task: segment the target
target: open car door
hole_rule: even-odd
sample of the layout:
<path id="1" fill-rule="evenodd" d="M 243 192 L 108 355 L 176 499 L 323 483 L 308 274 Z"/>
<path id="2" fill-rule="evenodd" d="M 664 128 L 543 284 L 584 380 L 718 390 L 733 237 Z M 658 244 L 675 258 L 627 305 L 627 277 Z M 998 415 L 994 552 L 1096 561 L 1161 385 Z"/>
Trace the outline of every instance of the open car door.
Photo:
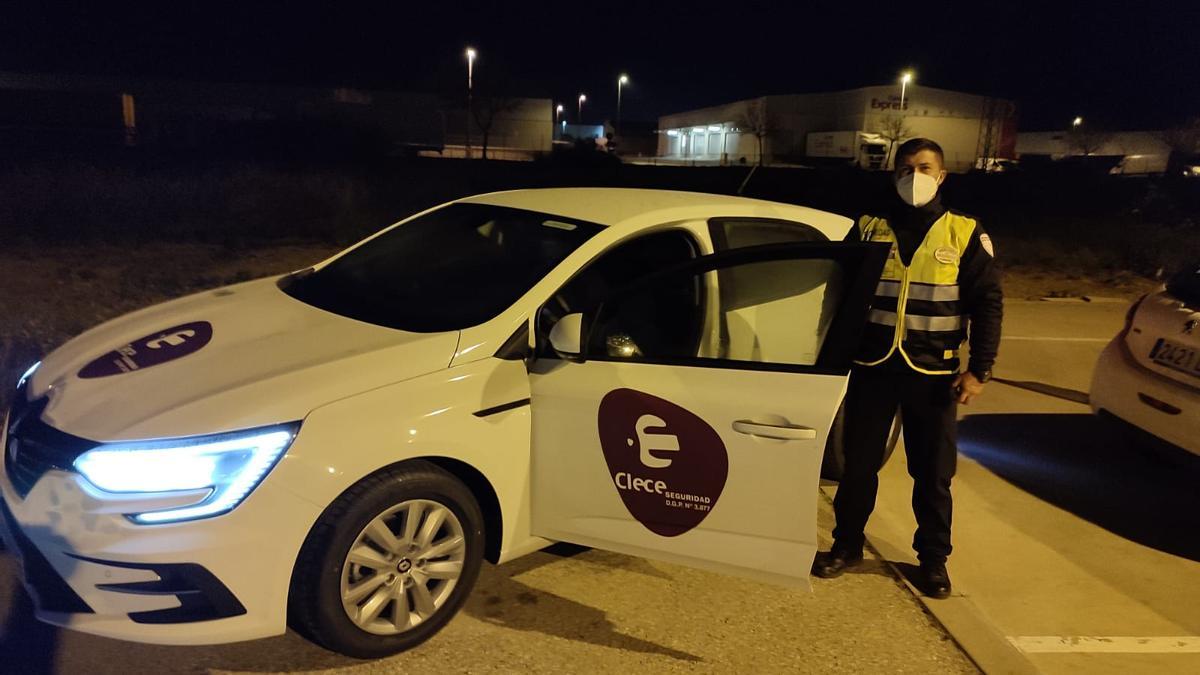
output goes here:
<path id="1" fill-rule="evenodd" d="M 845 392 L 850 364 L 886 255 L 886 246 L 822 242 L 751 247 L 698 258 L 683 265 L 641 276 L 588 312 L 563 317 L 550 329 L 536 328 L 547 343 L 532 368 L 532 512 L 534 533 L 547 538 L 793 585 L 806 585 L 817 543 L 816 504 L 821 458 L 832 421 Z"/>

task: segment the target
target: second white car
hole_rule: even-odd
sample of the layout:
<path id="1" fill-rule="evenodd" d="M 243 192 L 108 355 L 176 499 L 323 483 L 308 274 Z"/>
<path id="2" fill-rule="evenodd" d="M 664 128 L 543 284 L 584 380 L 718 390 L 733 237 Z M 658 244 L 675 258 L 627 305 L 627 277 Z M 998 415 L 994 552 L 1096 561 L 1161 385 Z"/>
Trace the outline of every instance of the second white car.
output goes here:
<path id="1" fill-rule="evenodd" d="M 1091 405 L 1094 412 L 1128 428 L 1146 439 L 1156 439 L 1200 456 L 1200 264 L 1175 275 L 1161 290 L 1146 295 L 1130 307 L 1124 328 L 1103 351 L 1095 369 L 1090 394 Z"/>

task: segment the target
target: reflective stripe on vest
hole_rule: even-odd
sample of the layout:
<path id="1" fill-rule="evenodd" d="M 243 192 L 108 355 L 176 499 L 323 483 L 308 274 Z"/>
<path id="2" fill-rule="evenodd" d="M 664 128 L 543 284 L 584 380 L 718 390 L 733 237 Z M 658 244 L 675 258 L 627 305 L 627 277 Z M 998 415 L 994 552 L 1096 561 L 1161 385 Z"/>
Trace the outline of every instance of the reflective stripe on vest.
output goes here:
<path id="1" fill-rule="evenodd" d="M 905 325 L 907 329 L 934 332 L 956 331 L 962 328 L 962 316 L 942 316 L 938 317 L 917 315 L 905 315 Z M 869 321 L 887 326 L 897 326 L 898 318 L 897 313 L 884 310 L 872 309 L 868 317 Z"/>
<path id="2" fill-rule="evenodd" d="M 934 285 L 910 282 L 908 298 L 912 299 L 939 302 L 959 300 L 959 287 L 955 285 Z M 898 281 L 881 280 L 877 287 L 875 295 L 879 297 L 899 297 L 901 285 Z"/>
<path id="3" fill-rule="evenodd" d="M 947 212 L 932 225 L 907 266 L 899 256 L 897 238 L 885 219 L 868 216 L 859 221 L 863 241 L 891 243 L 892 249 L 877 287 L 874 301 L 858 364 L 868 366 L 881 364 L 898 351 L 910 367 L 925 374 L 950 374 L 958 370 L 958 350 L 964 338 L 966 321 L 959 308 L 960 290 L 958 283 L 959 261 L 976 226 L 975 220 Z"/>

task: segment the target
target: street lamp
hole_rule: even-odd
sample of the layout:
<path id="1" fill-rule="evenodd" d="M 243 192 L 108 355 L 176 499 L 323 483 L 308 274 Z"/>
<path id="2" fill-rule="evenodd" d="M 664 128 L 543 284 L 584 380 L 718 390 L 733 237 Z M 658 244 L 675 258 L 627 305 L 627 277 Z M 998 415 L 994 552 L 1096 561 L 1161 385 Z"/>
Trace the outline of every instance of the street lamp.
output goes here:
<path id="1" fill-rule="evenodd" d="M 618 127 L 620 126 L 621 116 L 621 100 L 622 86 L 628 83 L 630 78 L 625 74 L 621 74 L 618 80 L 618 92 L 617 109 L 616 122 Z"/>
<path id="2" fill-rule="evenodd" d="M 555 125 L 553 129 L 552 135 L 559 135 L 559 120 L 564 110 L 564 106 L 561 104 L 557 104 L 555 110 Z"/>
<path id="3" fill-rule="evenodd" d="M 1082 125 L 1084 119 L 1080 116 L 1076 116 L 1072 122 L 1072 128 L 1076 128 Z"/>
<path id="4" fill-rule="evenodd" d="M 466 115 L 466 156 L 469 160 L 471 156 L 471 125 L 472 103 L 473 75 L 473 63 L 477 54 L 473 48 L 468 47 L 465 52 L 468 62 L 468 97 Z"/>
<path id="5" fill-rule="evenodd" d="M 582 106 L 586 99 L 586 95 L 581 93 L 578 99 L 578 123 L 582 124 Z"/>
<path id="6" fill-rule="evenodd" d="M 904 110 L 906 87 L 914 78 L 912 71 L 907 71 L 901 74 L 900 81 L 902 85 L 900 104 L 900 110 L 902 114 Z"/>

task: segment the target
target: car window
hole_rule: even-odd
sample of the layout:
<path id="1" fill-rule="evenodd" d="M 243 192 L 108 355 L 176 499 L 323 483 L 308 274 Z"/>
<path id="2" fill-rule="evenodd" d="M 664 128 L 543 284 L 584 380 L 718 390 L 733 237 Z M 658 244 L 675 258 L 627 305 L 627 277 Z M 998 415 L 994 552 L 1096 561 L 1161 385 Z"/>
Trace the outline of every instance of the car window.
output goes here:
<path id="1" fill-rule="evenodd" d="M 817 365 L 826 337 L 843 298 L 847 279 L 842 263 L 834 259 L 817 257 L 800 259 L 768 260 L 729 266 L 710 271 L 667 276 L 630 288 L 600 307 L 589 328 L 586 357 L 604 360 L 634 360 L 702 365 L 716 361 L 801 366 Z"/>
<path id="2" fill-rule="evenodd" d="M 440 208 L 394 228 L 313 273 L 286 278 L 280 287 L 292 297 L 330 312 L 381 326 L 416 332 L 456 330 L 483 323 L 508 307 L 572 252 L 602 229 L 600 225 L 538 212 L 488 205 L 459 203 Z"/>
<path id="3" fill-rule="evenodd" d="M 698 247 L 690 234 L 682 230 L 667 230 L 644 235 L 628 240 L 601 254 L 586 266 L 560 289 L 545 306 L 539 320 L 542 334 L 546 334 L 558 319 L 570 313 L 589 312 L 617 289 L 627 286 L 637 279 L 695 258 L 698 254 Z"/>
<path id="4" fill-rule="evenodd" d="M 822 232 L 811 226 L 800 222 L 772 219 L 748 218 L 720 218 L 709 220 L 709 228 L 714 247 L 717 252 L 759 245 L 821 241 L 829 241 Z"/>
<path id="5" fill-rule="evenodd" d="M 1186 268 L 1171 278 L 1167 285 L 1167 292 L 1189 305 L 1200 307 L 1200 265 L 1195 265 Z"/>
<path id="6" fill-rule="evenodd" d="M 587 358 L 603 360 L 641 360 L 649 362 L 707 365 L 726 362 L 806 366 L 816 365 L 846 290 L 846 269 L 836 258 L 810 257 L 729 265 L 712 271 L 690 271 L 686 274 L 668 275 L 629 287 L 599 308 L 588 327 Z"/>

